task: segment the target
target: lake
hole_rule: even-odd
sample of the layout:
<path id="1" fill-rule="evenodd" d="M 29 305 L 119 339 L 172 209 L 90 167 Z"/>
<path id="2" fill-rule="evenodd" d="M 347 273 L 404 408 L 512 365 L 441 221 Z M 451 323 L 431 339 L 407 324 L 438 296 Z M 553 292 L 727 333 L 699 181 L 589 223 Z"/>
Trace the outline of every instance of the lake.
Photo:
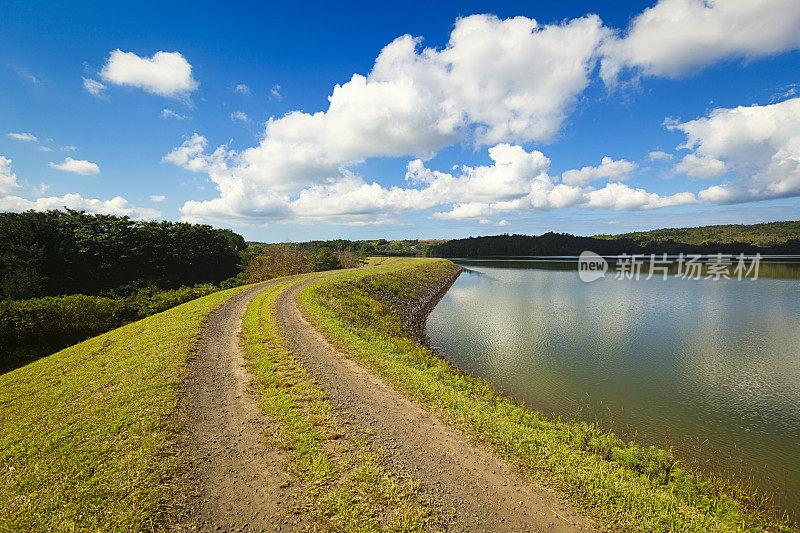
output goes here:
<path id="1" fill-rule="evenodd" d="M 493 383 L 498 389 L 537 410 L 557 416 L 581 418 L 641 442 L 673 447 L 679 456 L 725 475 L 747 479 L 774 495 L 776 502 L 796 510 L 800 492 L 800 279 L 798 264 L 762 264 L 760 279 L 689 280 L 674 276 L 620 280 L 611 272 L 590 284 L 580 281 L 575 258 L 553 260 L 455 260 L 466 269 L 429 316 L 427 326 L 430 339 L 444 357 L 463 370 Z"/>

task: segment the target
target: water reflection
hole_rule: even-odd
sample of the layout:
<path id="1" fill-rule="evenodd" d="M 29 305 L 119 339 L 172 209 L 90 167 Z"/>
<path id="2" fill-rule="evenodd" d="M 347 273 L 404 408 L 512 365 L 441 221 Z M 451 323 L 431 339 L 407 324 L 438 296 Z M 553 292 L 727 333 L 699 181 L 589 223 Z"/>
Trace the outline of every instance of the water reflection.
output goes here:
<path id="1" fill-rule="evenodd" d="M 730 470 L 732 453 L 755 471 L 761 484 L 769 477 L 788 493 L 778 498 L 794 502 L 800 493 L 800 327 L 800 268 L 795 264 L 762 264 L 758 280 L 685 280 L 675 277 L 647 280 L 617 280 L 611 275 L 592 283 L 579 282 L 574 259 L 557 262 L 525 261 L 464 261 L 467 268 L 429 318 L 428 329 L 432 342 L 457 366 L 492 382 L 500 389 L 546 413 L 587 418 L 644 441 L 673 445 L 679 452 L 709 463 L 713 468 Z"/>

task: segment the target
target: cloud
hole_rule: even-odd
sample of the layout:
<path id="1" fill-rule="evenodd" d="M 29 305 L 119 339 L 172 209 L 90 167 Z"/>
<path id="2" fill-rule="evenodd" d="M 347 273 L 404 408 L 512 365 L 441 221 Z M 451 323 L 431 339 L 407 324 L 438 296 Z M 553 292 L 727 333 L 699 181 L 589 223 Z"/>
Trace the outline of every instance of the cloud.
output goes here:
<path id="1" fill-rule="evenodd" d="M 636 164 L 624 159 L 616 160 L 606 156 L 602 160 L 600 165 L 596 167 L 587 166 L 577 170 L 571 170 L 567 171 L 562 174 L 562 181 L 568 185 L 584 185 L 590 182 L 600 179 L 604 179 L 622 180 L 627 179 L 629 173 L 633 171 L 637 168 Z"/>
<path id="2" fill-rule="evenodd" d="M 11 138 L 18 141 L 39 143 L 39 142 L 37 137 L 29 133 L 7 133 L 6 135 Z"/>
<path id="3" fill-rule="evenodd" d="M 493 216 L 503 213 L 515 213 L 520 214 L 575 207 L 582 209 L 600 209 L 633 211 L 654 209 L 699 203 L 694 194 L 685 192 L 664 196 L 638 188 L 633 188 L 621 183 L 609 183 L 599 190 L 592 187 L 576 187 L 563 184 L 555 184 L 549 176 L 542 176 L 533 181 L 530 193 L 524 197 L 510 201 L 492 203 L 480 202 L 456 203 L 450 211 L 434 213 L 433 218 L 446 220 L 475 218 Z"/>
<path id="4" fill-rule="evenodd" d="M 772 103 L 784 100 L 797 95 L 798 93 L 798 88 L 800 88 L 800 83 L 793 83 L 791 84 L 785 85 L 779 88 L 776 93 L 771 96 L 770 101 Z"/>
<path id="5" fill-rule="evenodd" d="M 170 109 L 164 108 L 160 114 L 161 117 L 167 119 L 172 118 L 178 120 L 184 120 L 187 118 L 186 115 L 179 114 L 175 112 Z"/>
<path id="6" fill-rule="evenodd" d="M 650 161 L 667 161 L 673 159 L 673 154 L 662 151 L 651 151 L 648 155 Z"/>
<path id="7" fill-rule="evenodd" d="M 0 194 L 7 194 L 11 191 L 19 187 L 16 174 L 12 173 L 11 166 L 12 161 L 4 156 L 0 156 Z"/>
<path id="8" fill-rule="evenodd" d="M 20 212 L 32 209 L 38 211 L 67 208 L 86 211 L 90 213 L 102 213 L 123 216 L 129 216 L 136 219 L 155 219 L 161 217 L 161 212 L 155 209 L 138 207 L 130 204 L 127 200 L 119 196 L 106 200 L 83 198 L 79 193 L 73 193 L 58 197 L 49 197 L 30 200 L 17 196 L 8 195 L 12 190 L 20 187 L 16 176 L 11 170 L 11 160 L 0 155 L 0 211 Z M 43 194 L 50 187 L 43 183 L 33 189 L 34 194 Z"/>
<path id="9" fill-rule="evenodd" d="M 251 90 L 250 89 L 247 85 L 242 83 L 243 84 L 238 84 L 234 87 L 233 92 L 245 95 L 249 95 L 251 94 Z"/>
<path id="10" fill-rule="evenodd" d="M 139 207 L 130 204 L 125 198 L 117 196 L 109 200 L 104 200 L 85 198 L 75 192 L 59 197 L 49 197 L 30 200 L 15 196 L 6 196 L 0 197 L 0 211 L 6 211 L 19 212 L 29 210 L 44 211 L 54 209 L 62 209 L 66 208 L 94 213 L 110 214 L 120 216 L 128 216 L 135 219 L 150 220 L 161 217 L 161 212 L 155 209 Z"/>
<path id="11" fill-rule="evenodd" d="M 488 149 L 490 165 L 455 167 L 452 173 L 429 169 L 420 158 L 407 163 L 406 187 L 385 187 L 345 170 L 340 177 L 323 184 L 311 184 L 295 192 L 262 187 L 256 182 L 240 178 L 238 167 L 230 168 L 227 163 L 238 158 L 222 146 L 210 154 L 206 153 L 207 139 L 195 134 L 163 159 L 193 171 L 207 173 L 218 185 L 220 196 L 210 201 L 187 201 L 180 210 L 188 221 L 214 220 L 244 223 L 262 223 L 269 220 L 307 223 L 322 222 L 341 224 L 389 223 L 398 215 L 450 206 L 449 210 L 432 213 L 431 217 L 441 219 L 484 219 L 503 213 L 523 213 L 571 207 L 591 209 L 651 209 L 698 202 L 690 192 L 665 197 L 616 183 L 609 183 L 602 189 L 557 183 L 547 173 L 551 161 L 538 150 L 525 151 L 521 146 L 502 143 Z M 608 175 L 621 175 L 629 165 L 617 165 L 618 161 L 609 160 L 605 163 Z"/>
<path id="12" fill-rule="evenodd" d="M 639 210 L 645 210 L 699 203 L 694 195 L 688 191 L 667 196 L 661 196 L 655 193 L 651 193 L 641 188 L 634 189 L 624 184 L 616 183 L 610 183 L 601 189 L 587 192 L 585 196 L 586 200 L 581 206 L 590 209 Z"/>
<path id="13" fill-rule="evenodd" d="M 77 147 L 73 145 L 68 145 L 60 147 L 60 150 L 65 151 L 76 151 L 77 149 Z"/>
<path id="14" fill-rule="evenodd" d="M 280 94 L 281 86 L 276 84 L 271 88 L 270 93 L 271 97 L 280 100 L 284 99 L 281 93 Z"/>
<path id="15" fill-rule="evenodd" d="M 132 52 L 123 52 L 118 49 L 111 52 L 104 67 L 100 73 L 101 78 L 105 81 L 119 85 L 126 85 L 140 88 L 150 93 L 166 97 L 185 98 L 199 86 L 192 75 L 192 67 L 184 57 L 178 52 L 157 52 L 150 58 L 139 56 Z"/>
<path id="16" fill-rule="evenodd" d="M 492 144 L 505 141 L 548 141 L 559 131 L 568 111 L 588 84 L 588 77 L 595 64 L 597 46 L 607 33 L 598 17 L 592 16 L 571 20 L 557 25 L 542 25 L 527 17 L 516 17 L 502 20 L 492 15 L 474 15 L 457 20 L 446 47 L 442 51 L 428 48 L 417 51 L 420 41 L 407 35 L 397 39 L 381 51 L 371 75 L 372 79 L 386 81 L 410 79 L 427 93 L 441 110 L 440 121 L 458 126 L 465 124 L 474 126 L 476 139 L 479 144 Z"/>
<path id="17" fill-rule="evenodd" d="M 76 160 L 68 157 L 61 163 L 50 162 L 49 165 L 52 168 L 63 171 L 84 175 L 86 176 L 99 174 L 100 170 L 97 164 L 84 160 Z"/>
<path id="18" fill-rule="evenodd" d="M 204 205 L 217 216 L 221 210 L 252 217 L 256 198 L 266 206 L 274 206 L 277 197 L 297 195 L 300 191 L 339 182 L 350 183 L 347 172 L 355 165 L 372 157 L 404 157 L 427 159 L 443 148 L 464 141 L 480 146 L 552 140 L 589 82 L 589 76 L 596 65 L 598 45 L 608 32 L 595 15 L 554 24 L 542 24 L 525 17 L 501 19 L 491 15 L 475 15 L 458 19 L 444 48 L 423 48 L 421 39 L 404 34 L 382 49 L 368 75 L 354 74 L 348 81 L 333 88 L 327 110 L 310 113 L 294 111 L 266 123 L 259 145 L 234 154 L 225 148 L 216 153 L 211 180 L 215 182 L 221 197 L 213 201 L 188 203 L 185 209 L 200 217 Z M 193 147 L 185 143 L 164 159 L 196 170 L 208 163 L 206 155 L 177 162 Z M 244 203 L 238 208 L 233 193 Z"/>
<path id="19" fill-rule="evenodd" d="M 206 138 L 196 133 L 183 142 L 181 146 L 174 149 L 162 158 L 162 161 L 171 163 L 182 167 L 193 172 L 206 172 L 215 180 L 223 181 L 231 176 L 227 166 L 227 162 L 233 155 L 224 145 L 219 147 L 211 154 L 205 155 L 205 151 L 208 143 Z"/>
<path id="20" fill-rule="evenodd" d="M 101 96 L 106 89 L 106 85 L 100 82 L 90 78 L 82 77 L 83 82 L 83 86 L 86 91 L 95 96 Z"/>
<path id="21" fill-rule="evenodd" d="M 705 156 L 698 156 L 694 154 L 688 154 L 678 164 L 673 167 L 673 172 L 687 175 L 691 177 L 703 179 L 712 179 L 717 178 L 727 172 L 724 162 L 713 157 Z"/>
<path id="22" fill-rule="evenodd" d="M 621 70 L 630 69 L 647 75 L 675 78 L 700 69 L 721 60 L 738 58 L 753 59 L 800 48 L 800 3 L 795 0 L 660 0 L 656 5 L 645 10 L 634 18 L 622 36 L 611 36 L 602 45 L 602 60 L 601 75 L 607 84 L 614 85 Z"/>
<path id="23" fill-rule="evenodd" d="M 230 117 L 232 121 L 251 122 L 251 119 L 242 111 L 238 110 L 231 113 Z"/>
<path id="24" fill-rule="evenodd" d="M 668 125 L 669 129 L 680 131 L 686 135 L 686 143 L 681 147 L 692 150 L 692 155 L 701 160 L 708 158 L 721 161 L 735 176 L 731 181 L 710 187 L 699 193 L 700 198 L 715 203 L 734 203 L 766 199 L 800 196 L 800 97 L 771 105 L 716 109 L 707 116 L 683 123 Z"/>
<path id="25" fill-rule="evenodd" d="M 151 195 L 150 197 L 150 201 L 155 202 L 162 202 L 166 200 L 166 196 L 162 195 Z"/>

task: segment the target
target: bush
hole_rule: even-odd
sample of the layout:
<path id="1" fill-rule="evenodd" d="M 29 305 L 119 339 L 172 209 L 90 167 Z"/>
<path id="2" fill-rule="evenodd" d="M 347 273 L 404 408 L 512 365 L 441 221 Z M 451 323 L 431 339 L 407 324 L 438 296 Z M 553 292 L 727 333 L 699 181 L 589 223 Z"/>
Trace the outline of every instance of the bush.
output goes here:
<path id="1" fill-rule="evenodd" d="M 24 364 L 27 360 L 44 356 L 115 328 L 220 290 L 220 286 L 209 284 L 201 284 L 169 290 L 160 290 L 152 286 L 140 290 L 129 298 L 115 298 L 81 295 L 74 295 L 13 301 L 9 300 L 0 301 L 0 367 L 5 370 Z M 242 284 L 239 278 L 230 278 L 222 283 L 224 289 Z"/>
<path id="2" fill-rule="evenodd" d="M 207 295 L 220 290 L 219 287 L 212 284 L 201 284 L 193 287 L 183 287 L 176 289 L 161 291 L 154 287 L 150 287 L 141 290 L 134 295 L 131 300 L 132 305 L 137 311 L 138 318 L 142 318 L 168 309 L 199 297 Z"/>
<path id="3" fill-rule="evenodd" d="M 327 247 L 321 247 L 308 253 L 308 263 L 312 271 L 327 271 L 342 268 L 342 265 L 338 257 Z"/>
<path id="4" fill-rule="evenodd" d="M 138 314 L 128 301 L 103 297 L 80 295 L 52 297 L 14 301 L 0 301 L 0 362 L 4 365 L 9 364 L 12 358 L 41 356 L 107 331 L 137 318 Z"/>

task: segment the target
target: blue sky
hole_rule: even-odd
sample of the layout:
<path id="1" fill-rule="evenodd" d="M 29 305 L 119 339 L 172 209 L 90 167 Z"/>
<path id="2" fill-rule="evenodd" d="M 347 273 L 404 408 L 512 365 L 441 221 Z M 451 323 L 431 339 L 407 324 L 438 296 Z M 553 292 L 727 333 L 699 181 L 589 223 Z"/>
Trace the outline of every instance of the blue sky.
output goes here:
<path id="1" fill-rule="evenodd" d="M 137 3 L 135 7 L 101 3 L 6 2 L 0 10 L 0 210 L 68 207 L 144 218 L 195 221 L 232 228 L 251 240 L 274 241 L 328 238 L 445 238 L 487 234 L 556 231 L 590 234 L 716 223 L 747 223 L 800 218 L 800 4 L 794 0 L 661 0 L 657 2 L 407 2 L 401 7 L 379 2 L 263 4 Z"/>

